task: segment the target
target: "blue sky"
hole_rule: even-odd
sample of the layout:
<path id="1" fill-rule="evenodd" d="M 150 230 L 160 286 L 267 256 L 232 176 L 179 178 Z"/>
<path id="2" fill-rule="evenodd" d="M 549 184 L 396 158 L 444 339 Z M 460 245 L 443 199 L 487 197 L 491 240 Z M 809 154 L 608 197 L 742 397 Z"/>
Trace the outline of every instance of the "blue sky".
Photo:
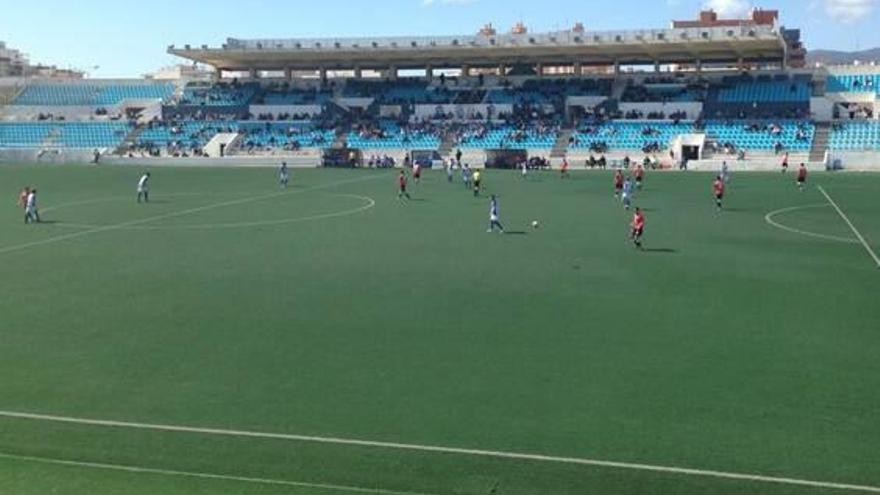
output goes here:
<path id="1" fill-rule="evenodd" d="M 488 21 L 505 30 L 521 19 L 533 32 L 567 27 L 578 21 L 596 30 L 666 27 L 672 18 L 694 18 L 701 7 L 710 5 L 727 14 L 747 11 L 754 3 L 750 0 L 504 0 L 321 0 L 151 0 L 147 2 L 122 2 L 118 0 L 2 0 L 8 3 L 0 17 L 0 39 L 30 55 L 32 61 L 87 70 L 93 77 L 134 77 L 178 61 L 164 53 L 169 44 L 219 45 L 228 37 L 263 37 L 472 34 Z M 880 47 L 880 0 L 778 0 L 759 3 L 761 7 L 781 9 L 785 26 L 802 28 L 809 48 L 850 49 Z"/>

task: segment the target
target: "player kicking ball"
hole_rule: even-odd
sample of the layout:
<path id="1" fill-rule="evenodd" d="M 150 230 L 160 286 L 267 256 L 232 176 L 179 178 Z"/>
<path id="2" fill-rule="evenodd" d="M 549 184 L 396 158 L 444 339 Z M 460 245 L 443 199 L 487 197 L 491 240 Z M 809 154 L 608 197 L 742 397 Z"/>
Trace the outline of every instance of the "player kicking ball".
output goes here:
<path id="1" fill-rule="evenodd" d="M 490 217 L 489 228 L 486 233 L 493 233 L 495 230 L 497 228 L 501 234 L 504 234 L 504 230 L 503 226 L 500 222 L 500 215 L 498 202 L 496 196 L 492 194 L 490 201 Z"/>
<path id="2" fill-rule="evenodd" d="M 808 176 L 808 171 L 805 164 L 801 163 L 798 172 L 797 181 L 797 185 L 800 191 L 803 192 L 805 191 L 806 184 Z"/>
<path id="3" fill-rule="evenodd" d="M 720 213 L 723 209 L 723 200 L 725 192 L 725 184 L 722 177 L 718 176 L 713 184 L 713 191 L 715 199 L 716 205 L 716 211 Z"/>
<path id="4" fill-rule="evenodd" d="M 148 171 L 139 179 L 137 187 L 137 203 L 149 203 L 149 183 L 151 175 Z"/>
<path id="5" fill-rule="evenodd" d="M 634 214 L 631 225 L 631 239 L 636 248 L 642 249 L 643 245 L 642 242 L 646 221 L 645 216 L 641 209 L 637 207 Z"/>
<path id="6" fill-rule="evenodd" d="M 405 172 L 401 170 L 398 177 L 398 183 L 399 187 L 398 200 L 402 200 L 404 197 L 408 200 L 412 199 L 410 195 L 407 190 L 407 178 Z"/>

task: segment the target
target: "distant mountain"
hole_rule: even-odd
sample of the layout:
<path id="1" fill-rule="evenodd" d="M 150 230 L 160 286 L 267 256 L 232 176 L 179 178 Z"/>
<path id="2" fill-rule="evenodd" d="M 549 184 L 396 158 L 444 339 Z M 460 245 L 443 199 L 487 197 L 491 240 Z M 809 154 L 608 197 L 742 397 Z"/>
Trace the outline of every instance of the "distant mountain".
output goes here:
<path id="1" fill-rule="evenodd" d="M 808 67 L 816 64 L 829 65 L 851 64 L 856 61 L 863 63 L 875 62 L 880 64 L 880 47 L 871 49 L 853 52 L 849 52 L 828 50 L 814 50 L 808 51 L 807 58 Z"/>

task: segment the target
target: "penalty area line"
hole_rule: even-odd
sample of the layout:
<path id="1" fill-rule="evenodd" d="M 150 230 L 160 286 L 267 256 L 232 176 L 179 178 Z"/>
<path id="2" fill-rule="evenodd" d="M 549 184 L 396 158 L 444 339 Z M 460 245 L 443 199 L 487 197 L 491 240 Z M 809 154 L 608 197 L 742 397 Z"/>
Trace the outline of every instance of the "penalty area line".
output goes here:
<path id="1" fill-rule="evenodd" d="M 349 184 L 379 179 L 379 175 L 370 177 L 336 182 L 328 184 L 301 189 L 245 198 L 210 204 L 169 213 L 121 223 L 98 227 L 21 244 L 0 248 L 0 254 L 5 254 L 30 248 L 64 241 L 104 232 L 124 229 L 141 225 L 151 222 L 178 217 L 225 207 L 256 202 L 274 198 L 330 188 Z"/>
<path id="2" fill-rule="evenodd" d="M 822 186 L 818 186 L 819 191 L 823 194 L 828 201 L 852 231 L 865 249 L 875 262 L 877 268 L 880 268 L 880 258 L 868 243 L 864 237 L 844 212 L 826 191 Z"/>
<path id="3" fill-rule="evenodd" d="M 355 486 L 293 481 L 254 477 L 248 477 L 197 472 L 151 468 L 136 466 L 68 460 L 0 453 L 0 460 L 8 460 L 60 466 L 132 473 L 137 474 L 156 475 L 219 481 L 305 488 L 312 488 L 344 492 L 383 495 L 429 495 L 424 493 L 360 487 Z"/>
<path id="4" fill-rule="evenodd" d="M 188 426 L 155 424 L 93 419 L 8 411 L 0 411 L 0 417 L 10 419 L 100 427 L 230 437 L 278 440 L 296 442 L 442 454 L 560 464 L 656 473 L 758 483 L 794 486 L 853 492 L 880 494 L 880 486 L 874 486 L 753 474 L 615 461 L 502 451 L 414 444 L 333 437 L 329 437 Z"/>

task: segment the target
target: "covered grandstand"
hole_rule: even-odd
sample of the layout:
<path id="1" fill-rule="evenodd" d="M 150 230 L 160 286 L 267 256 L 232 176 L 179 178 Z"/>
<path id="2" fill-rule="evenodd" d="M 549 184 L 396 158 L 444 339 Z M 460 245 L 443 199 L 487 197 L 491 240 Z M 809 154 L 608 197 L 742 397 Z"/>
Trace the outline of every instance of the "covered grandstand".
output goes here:
<path id="1" fill-rule="evenodd" d="M 668 29 L 619 32 L 586 30 L 580 24 L 569 30 L 537 34 L 518 24 L 511 33 L 499 33 L 490 25 L 469 36 L 260 40 L 229 39 L 222 47 L 170 47 L 168 52 L 215 68 L 214 79 L 142 80 L 53 80 L 22 78 L 4 80 L 0 86 L 9 104 L 0 110 L 0 150 L 34 151 L 40 156 L 52 149 L 54 157 L 94 151 L 121 159 L 245 159 L 270 163 L 283 156 L 296 166 L 320 163 L 328 149 L 351 150 L 364 166 L 380 158 L 400 165 L 418 159 L 429 165 L 462 153 L 471 166 L 485 166 L 496 152 L 513 152 L 554 165 L 565 158 L 584 165 L 600 154 L 614 163 L 624 158 L 643 159 L 661 168 L 712 166 L 720 160 L 735 160 L 749 168 L 773 167 L 781 153 L 790 153 L 793 160 L 828 166 L 833 152 L 853 164 L 869 164 L 863 153 L 878 150 L 876 101 L 880 94 L 880 71 L 870 67 L 801 68 L 804 54 L 798 32 L 778 25 L 778 12 L 755 10 L 749 18 L 726 20 L 704 11 L 696 21 L 674 21 Z"/>

